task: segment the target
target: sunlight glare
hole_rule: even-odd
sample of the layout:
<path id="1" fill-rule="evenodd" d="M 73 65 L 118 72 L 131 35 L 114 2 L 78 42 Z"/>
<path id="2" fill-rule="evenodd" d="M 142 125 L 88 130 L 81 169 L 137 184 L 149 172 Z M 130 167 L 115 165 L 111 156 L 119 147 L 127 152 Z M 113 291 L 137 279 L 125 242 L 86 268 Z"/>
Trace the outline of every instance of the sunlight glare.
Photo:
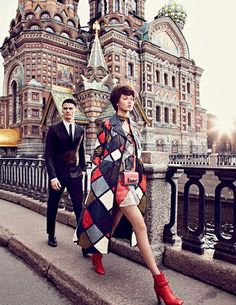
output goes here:
<path id="1" fill-rule="evenodd" d="M 229 135 L 230 135 L 234 129 L 234 126 L 233 121 L 235 121 L 231 118 L 220 117 L 220 118 L 218 117 L 215 122 L 215 129 L 219 131 L 221 133 L 225 133 Z"/>

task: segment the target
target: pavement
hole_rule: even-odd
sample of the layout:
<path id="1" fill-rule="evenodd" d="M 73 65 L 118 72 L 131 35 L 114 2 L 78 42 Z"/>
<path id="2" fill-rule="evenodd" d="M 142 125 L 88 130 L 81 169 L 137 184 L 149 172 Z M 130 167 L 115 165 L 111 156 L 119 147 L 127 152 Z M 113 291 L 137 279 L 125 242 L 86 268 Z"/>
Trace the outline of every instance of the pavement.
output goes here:
<path id="1" fill-rule="evenodd" d="M 46 224 L 45 216 L 20 205 L 10 202 L 6 200 L 0 199 L 0 245 L 5 247 L 33 267 L 33 269 L 53 283 L 61 292 L 75 304 L 80 305 L 156 305 L 157 302 L 153 288 L 153 281 L 149 271 L 143 266 L 113 253 L 104 256 L 104 266 L 107 272 L 105 276 L 101 276 L 95 273 L 91 264 L 91 258 L 84 258 L 81 253 L 81 248 L 72 242 L 74 232 L 74 228 L 58 222 L 56 228 L 56 233 L 59 247 L 54 248 L 47 246 L 47 236 L 45 232 Z M 185 305 L 236 305 L 236 296 L 227 292 L 162 266 L 159 266 L 169 280 L 171 288 L 177 296 L 183 299 Z"/>
<path id="2" fill-rule="evenodd" d="M 73 303 L 60 292 L 54 285 L 47 281 L 47 279 L 41 276 L 37 273 L 27 264 L 16 256 L 7 250 L 8 249 L 0 246 L 0 261 L 5 263 L 1 263 L 0 274 L 0 305 L 20 305 L 18 304 L 26 305 L 72 305 Z"/>

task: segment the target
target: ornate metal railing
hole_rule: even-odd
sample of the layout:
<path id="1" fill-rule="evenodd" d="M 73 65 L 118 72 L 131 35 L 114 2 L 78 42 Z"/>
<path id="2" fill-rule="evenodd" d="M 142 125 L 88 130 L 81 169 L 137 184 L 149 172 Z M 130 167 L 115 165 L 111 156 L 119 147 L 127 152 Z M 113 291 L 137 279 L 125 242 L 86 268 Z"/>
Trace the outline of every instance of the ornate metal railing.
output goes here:
<path id="1" fill-rule="evenodd" d="M 48 182 L 48 177 L 45 163 L 45 159 L 41 157 L 37 158 L 23 157 L 16 158 L 14 157 L 11 158 L 7 157 L 0 157 L 0 189 L 17 193 L 19 193 L 33 199 L 43 202 L 47 202 Z M 67 191 L 65 191 L 60 202 L 59 207 L 61 208 L 65 207 L 65 209 L 69 211 L 73 211 L 73 208 L 71 202 L 68 197 Z M 86 176 L 83 187 L 87 190 L 87 186 L 88 182 Z"/>
<path id="2" fill-rule="evenodd" d="M 169 164 L 172 165 L 176 164 L 181 165 L 187 165 L 206 166 L 206 165 L 213 166 L 236 166 L 236 155 L 234 154 L 195 154 L 183 155 L 177 154 L 179 155 L 170 155 L 169 158 Z"/>
<path id="3" fill-rule="evenodd" d="M 209 155 L 201 154 L 203 155 L 181 155 L 177 154 L 179 155 L 170 155 L 169 158 L 169 164 L 187 165 L 209 165 Z"/>
<path id="4" fill-rule="evenodd" d="M 214 232 L 216 239 L 214 253 L 213 257 L 219 259 L 236 264 L 236 182 L 236 168 L 222 167 L 214 167 L 205 166 L 198 167 L 194 166 L 170 165 L 166 177 L 171 186 L 171 209 L 170 222 L 165 226 L 164 233 L 164 241 L 173 244 L 175 241 L 175 235 L 173 235 L 172 229 L 175 225 L 177 201 L 177 189 L 173 178 L 176 172 L 181 169 L 186 174 L 188 179 L 184 186 L 183 203 L 183 223 L 181 225 L 183 229 L 182 242 L 182 249 L 196 253 L 203 254 L 206 247 L 206 238 L 205 240 L 206 230 L 205 226 L 206 222 L 205 216 L 206 214 L 206 207 L 205 202 L 206 198 L 205 193 L 205 188 L 201 181 L 202 177 L 207 170 L 211 169 L 220 182 L 215 188 L 214 205 Z M 223 234 L 222 211 L 222 198 L 221 193 L 224 188 L 229 188 L 233 194 L 233 199 L 231 203 L 232 219 L 232 227 L 229 234 Z M 198 203 L 197 210 L 198 208 L 197 223 L 194 228 L 191 227 L 190 220 L 192 214 L 190 202 L 190 189 L 193 185 L 198 188 L 198 194 L 197 199 Z"/>
<path id="5" fill-rule="evenodd" d="M 219 259 L 236 264 L 236 167 L 232 166 L 218 166 L 214 167 L 194 164 L 190 165 L 174 164 L 170 164 L 167 172 L 166 179 L 171 184 L 171 211 L 169 223 L 165 225 L 164 232 L 164 242 L 174 244 L 176 237 L 172 232 L 176 222 L 177 200 L 177 188 L 173 178 L 176 173 L 181 170 L 186 174 L 188 179 L 184 186 L 183 207 L 183 212 L 182 223 L 179 225 L 183 228 L 182 241 L 182 248 L 186 250 L 200 254 L 203 254 L 206 246 L 205 233 L 206 235 L 205 224 L 205 216 L 206 212 L 205 197 L 205 188 L 201 180 L 206 171 L 212 170 L 220 182 L 215 188 L 214 205 L 214 233 L 217 240 L 214 251 L 214 258 Z M 45 160 L 42 158 L 0 158 L 0 189 L 24 195 L 37 200 L 45 202 L 47 198 L 47 194 L 48 178 L 45 165 Z M 221 193 L 224 188 L 228 188 L 232 191 L 233 197 L 231 205 L 232 215 L 232 228 L 229 235 L 222 234 L 222 198 Z M 190 224 L 190 218 L 192 213 L 190 202 L 190 190 L 193 185 L 198 188 L 198 206 L 197 225 L 193 229 Z"/>
<path id="6" fill-rule="evenodd" d="M 46 201 L 47 197 L 48 178 L 46 169 L 45 164 L 45 160 L 42 158 L 0 158 L 0 187 L 1 189 L 13 192 L 20 193 L 34 199 L 42 201 Z"/>

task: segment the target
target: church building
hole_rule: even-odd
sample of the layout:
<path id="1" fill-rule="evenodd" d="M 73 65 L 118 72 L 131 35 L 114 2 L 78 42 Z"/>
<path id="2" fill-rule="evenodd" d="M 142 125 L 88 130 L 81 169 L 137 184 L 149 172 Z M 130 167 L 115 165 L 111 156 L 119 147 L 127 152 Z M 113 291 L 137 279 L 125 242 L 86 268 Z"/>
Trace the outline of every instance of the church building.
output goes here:
<path id="1" fill-rule="evenodd" d="M 174 1 L 160 2 L 160 9 L 152 22 L 145 21 L 145 0 L 88 0 L 90 13 L 87 28 L 81 27 L 78 6 L 80 0 L 18 0 L 17 12 L 10 24 L 9 34 L 3 42 L 0 50 L 4 60 L 4 74 L 3 95 L 0 99 L 0 154 L 8 152 L 6 135 L 12 132 L 18 135 L 10 150 L 19 155 L 38 155 L 43 154 L 46 130 L 48 126 L 57 122 L 61 116 L 61 102 L 69 96 L 78 102 L 76 121 L 85 129 L 87 155 L 92 153 L 96 137 L 98 123 L 115 112 L 109 101 L 109 95 L 115 84 L 130 84 L 136 91 L 135 108 L 131 115 L 140 126 L 143 150 L 162 151 L 177 154 L 207 153 L 207 123 L 206 110 L 200 105 L 200 82 L 203 71 L 191 58 L 187 42 L 183 34 L 183 30 L 187 15 L 184 7 Z"/>

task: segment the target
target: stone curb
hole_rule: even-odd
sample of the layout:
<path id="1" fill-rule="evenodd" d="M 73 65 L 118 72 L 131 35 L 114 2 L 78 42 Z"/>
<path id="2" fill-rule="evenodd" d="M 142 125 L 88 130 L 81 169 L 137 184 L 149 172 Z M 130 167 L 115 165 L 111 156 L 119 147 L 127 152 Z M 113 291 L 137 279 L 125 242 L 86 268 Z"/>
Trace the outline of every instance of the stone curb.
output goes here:
<path id="1" fill-rule="evenodd" d="M 232 264 L 207 257 L 207 255 L 199 255 L 183 250 L 177 246 L 171 246 L 165 245 L 165 251 L 163 257 L 163 265 L 171 269 L 182 273 L 234 294 L 236 294 L 236 266 Z M 0 190 L 0 199 L 10 201 L 28 208 L 45 216 L 46 214 L 46 204 L 22 195 Z M 115 240 L 113 239 L 111 243 L 111 251 L 129 259 L 133 260 L 143 265 L 143 261 L 136 247 L 131 248 L 123 241 Z M 0 245 L 13 247 L 16 254 L 22 257 L 16 240 L 14 240 L 13 235 L 0 227 Z M 60 223 L 76 228 L 76 222 L 74 214 L 65 210 L 59 209 L 57 219 Z M 29 264 L 33 263 L 33 267 L 38 268 L 40 273 L 44 274 L 46 272 L 46 268 L 43 263 L 43 258 L 35 257 L 32 252 L 33 259 L 30 258 L 30 252 L 29 248 L 26 252 Z M 55 280 L 55 285 L 62 285 L 63 281 L 61 278 L 58 283 L 55 276 L 50 278 Z M 39 267 L 35 262 L 39 260 L 41 265 Z M 97 303 L 99 304 L 110 305 L 112 304 L 104 302 L 106 303 Z M 98 304 L 93 301 L 92 305 Z M 70 295 L 74 295 L 72 291 Z M 16 247 L 11 246 L 16 244 Z"/>
<path id="2" fill-rule="evenodd" d="M 48 272 L 47 278 L 54 283 L 55 286 L 65 295 L 76 304 L 87 305 L 115 305 L 105 300 L 100 296 L 95 293 L 90 289 L 81 284 L 81 283 L 61 270 L 56 267 L 52 264 Z"/>
<path id="3" fill-rule="evenodd" d="M 236 294 L 236 266 L 232 264 L 215 259 L 213 260 L 209 254 L 199 255 L 183 250 L 178 246 L 165 246 L 165 252 L 163 258 L 163 264 L 170 269 L 175 270 L 184 274 L 195 278 L 229 292 Z"/>
<path id="4" fill-rule="evenodd" d="M 69 275 L 64 271 L 57 268 L 52 263 L 42 256 L 36 253 L 34 250 L 27 247 L 22 242 L 15 238 L 13 234 L 6 229 L 0 226 L 0 246 L 5 246 L 8 250 L 21 258 L 28 264 L 37 272 L 41 275 L 45 277 L 49 280 L 69 299 L 75 304 L 88 305 L 114 305 L 114 303 L 110 303 L 109 301 L 105 300 L 103 296 L 100 296 L 96 293 L 82 284 L 76 279 Z"/>

